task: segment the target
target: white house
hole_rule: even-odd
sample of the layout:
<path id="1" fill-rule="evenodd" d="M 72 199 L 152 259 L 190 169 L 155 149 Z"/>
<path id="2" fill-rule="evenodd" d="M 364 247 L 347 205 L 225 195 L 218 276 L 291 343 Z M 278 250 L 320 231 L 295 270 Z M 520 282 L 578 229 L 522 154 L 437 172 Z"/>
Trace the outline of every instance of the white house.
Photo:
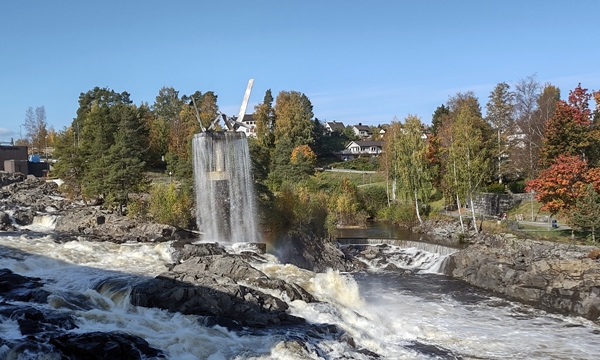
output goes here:
<path id="1" fill-rule="evenodd" d="M 245 124 L 247 126 L 245 127 L 241 126 L 236 130 L 239 132 L 243 132 L 245 133 L 247 137 L 256 137 L 256 122 L 252 114 L 245 114 L 241 122 Z"/>
<path id="2" fill-rule="evenodd" d="M 364 139 L 368 138 L 372 136 L 372 132 L 370 128 L 368 126 L 362 125 L 360 122 L 358 125 L 354 125 L 353 128 L 355 135 L 360 137 Z"/>
<path id="3" fill-rule="evenodd" d="M 362 156 L 377 156 L 382 153 L 383 145 L 383 141 L 351 141 L 346 147 L 346 149 L 336 154 L 341 160 L 347 160 L 355 158 Z"/>

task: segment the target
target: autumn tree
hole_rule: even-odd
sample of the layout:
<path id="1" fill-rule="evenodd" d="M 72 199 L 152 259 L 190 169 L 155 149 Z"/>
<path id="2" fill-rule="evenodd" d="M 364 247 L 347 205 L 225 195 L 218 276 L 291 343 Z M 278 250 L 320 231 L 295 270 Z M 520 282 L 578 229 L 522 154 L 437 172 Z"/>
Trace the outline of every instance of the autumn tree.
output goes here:
<path id="1" fill-rule="evenodd" d="M 587 161 L 592 166 L 596 167 L 600 165 L 600 128 L 593 123 L 594 112 L 589 108 L 589 100 L 594 96 L 579 84 L 570 94 L 567 101 L 558 101 L 554 112 L 547 124 L 542 148 L 540 157 L 540 161 L 543 166 L 547 167 L 553 164 L 558 155 L 567 155 L 578 156 Z"/>
<path id="2" fill-rule="evenodd" d="M 217 96 L 211 91 L 204 93 L 197 91 L 188 96 L 182 96 L 181 100 L 183 104 L 179 113 L 174 116 L 169 123 L 169 136 L 168 151 L 165 157 L 167 164 L 167 170 L 177 177 L 190 179 L 193 173 L 191 159 L 192 161 L 192 141 L 194 134 L 201 131 L 201 123 L 203 127 L 208 128 L 217 115 L 218 111 L 217 100 Z M 200 119 L 200 124 L 198 121 L 198 116 Z M 222 129 L 218 126 L 217 130 Z"/>
<path id="3" fill-rule="evenodd" d="M 508 157 L 508 145 L 512 131 L 514 120 L 514 95 L 510 90 L 510 86 L 503 82 L 496 85 L 489 96 L 489 100 L 486 106 L 487 110 L 486 119 L 495 131 L 497 140 L 496 148 L 494 152 L 496 160 L 496 174 L 499 183 L 502 183 L 504 178 L 512 173 L 509 166 L 505 166 L 504 162 Z"/>
<path id="4" fill-rule="evenodd" d="M 270 177 L 271 184 L 276 187 L 281 184 L 283 180 L 298 180 L 312 173 L 313 169 L 308 172 L 306 167 L 301 167 L 291 162 L 292 151 L 299 146 L 306 145 L 310 146 L 314 144 L 313 131 L 313 119 L 312 104 L 306 95 L 295 91 L 283 91 L 278 94 L 274 108 L 275 119 L 274 136 L 274 142 L 275 146 L 272 159 Z"/>
<path id="5" fill-rule="evenodd" d="M 543 204 L 541 210 L 548 210 L 552 215 L 559 214 L 568 215 L 568 212 L 574 208 L 577 200 L 582 196 L 586 184 L 591 183 L 597 186 L 597 190 L 600 190 L 600 171 L 597 169 L 589 169 L 588 161 L 580 156 L 560 154 L 548 168 L 540 172 L 539 176 L 535 179 L 527 182 L 526 191 L 535 191 L 535 197 L 539 202 Z"/>
<path id="6" fill-rule="evenodd" d="M 430 131 L 431 131 L 428 142 L 427 153 L 427 157 L 431 171 L 433 183 L 437 188 L 442 188 L 442 173 L 443 175 L 441 157 L 443 156 L 443 152 L 441 148 L 442 140 L 441 132 L 443 132 L 444 126 L 449 124 L 451 120 L 451 116 L 450 109 L 443 104 L 436 108 L 432 116 Z"/>
<path id="7" fill-rule="evenodd" d="M 32 148 L 31 151 L 37 153 L 43 153 L 47 144 L 47 134 L 48 136 L 46 114 L 44 106 L 36 107 L 35 111 L 31 106 L 26 110 L 26 114 L 24 124 L 26 131 L 26 135 L 28 142 Z"/>

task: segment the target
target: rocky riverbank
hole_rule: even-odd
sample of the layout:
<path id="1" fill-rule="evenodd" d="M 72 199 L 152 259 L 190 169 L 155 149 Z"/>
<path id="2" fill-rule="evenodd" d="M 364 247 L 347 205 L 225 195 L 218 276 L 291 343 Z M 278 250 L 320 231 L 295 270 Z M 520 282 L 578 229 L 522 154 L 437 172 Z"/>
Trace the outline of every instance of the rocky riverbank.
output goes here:
<path id="1" fill-rule="evenodd" d="M 353 347 L 354 342 L 350 336 L 332 324 L 307 324 L 303 318 L 289 314 L 289 302 L 299 300 L 309 303 L 318 301 L 310 293 L 298 285 L 268 276 L 258 269 L 258 264 L 267 262 L 264 244 L 248 245 L 244 251 L 227 251 L 222 245 L 213 243 L 193 244 L 193 234 L 171 226 L 144 222 L 117 215 L 98 207 L 68 200 L 59 192 L 57 184 L 39 179 L 25 179 L 0 188 L 0 230 L 11 235 L 17 234 L 34 239 L 41 236 L 51 236 L 54 242 L 85 241 L 123 243 L 169 243 L 172 262 L 160 275 L 130 285 L 119 278 L 103 280 L 93 287 L 98 292 L 129 292 L 128 300 L 134 305 L 200 316 L 205 326 L 219 326 L 238 331 L 276 326 L 296 327 L 313 337 L 342 340 Z M 74 318 L 56 311 L 40 310 L 34 305 L 48 303 L 51 294 L 44 289 L 44 279 L 21 276 L 8 269 L 0 269 L 0 317 L 18 319 L 20 334 L 30 336 L 18 341 L 0 338 L 0 357 L 17 357 L 28 349 L 65 358 L 82 358 L 82 354 L 92 354 L 89 358 L 135 359 L 140 358 L 164 358 L 163 354 L 139 337 L 117 332 L 76 333 L 77 325 Z M 346 255 L 333 243 L 324 243 L 313 236 L 291 233 L 284 242 L 289 248 L 275 250 L 286 260 L 308 270 L 325 271 L 330 268 L 346 271 L 359 270 L 362 263 Z M 38 232 L 34 225 L 52 223 L 53 231 L 47 234 Z M 365 353 L 365 349 L 355 348 L 358 353 Z M 18 305 L 15 301 L 33 305 Z"/>
<path id="2" fill-rule="evenodd" d="M 598 321 L 600 317 L 600 249 L 594 246 L 586 246 L 522 239 L 510 234 L 477 234 L 470 232 L 463 238 L 471 245 L 451 255 L 445 271 L 447 275 L 463 280 L 471 284 L 550 311 L 579 316 Z M 457 223 L 437 221 L 426 224 L 421 230 L 431 235 L 448 239 L 457 238 Z"/>

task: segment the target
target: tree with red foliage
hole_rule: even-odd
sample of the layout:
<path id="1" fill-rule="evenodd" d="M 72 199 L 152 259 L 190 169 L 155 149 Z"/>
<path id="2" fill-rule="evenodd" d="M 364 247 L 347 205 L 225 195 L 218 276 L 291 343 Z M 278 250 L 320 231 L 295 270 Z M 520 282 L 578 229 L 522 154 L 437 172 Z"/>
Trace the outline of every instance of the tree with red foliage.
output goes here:
<path id="1" fill-rule="evenodd" d="M 546 137 L 544 140 L 540 156 L 540 162 L 543 167 L 548 167 L 558 161 L 558 155 L 565 155 L 578 156 L 588 161 L 589 164 L 595 167 L 599 165 L 600 155 L 600 128 L 594 124 L 593 119 L 597 111 L 592 111 L 589 107 L 589 101 L 594 94 L 589 93 L 580 84 L 569 94 L 568 101 L 561 100 L 557 102 L 553 116 L 548 121 L 545 132 Z"/>
<path id="2" fill-rule="evenodd" d="M 566 155 L 559 155 L 551 166 L 540 173 L 537 179 L 529 181 L 526 187 L 526 191 L 536 191 L 536 199 L 543 204 L 541 210 L 546 210 L 553 214 L 561 213 L 567 215 L 575 207 L 577 200 L 584 196 L 587 184 L 592 184 L 597 191 L 600 191 L 600 168 L 595 168 L 589 169 L 587 160 L 578 156 Z"/>

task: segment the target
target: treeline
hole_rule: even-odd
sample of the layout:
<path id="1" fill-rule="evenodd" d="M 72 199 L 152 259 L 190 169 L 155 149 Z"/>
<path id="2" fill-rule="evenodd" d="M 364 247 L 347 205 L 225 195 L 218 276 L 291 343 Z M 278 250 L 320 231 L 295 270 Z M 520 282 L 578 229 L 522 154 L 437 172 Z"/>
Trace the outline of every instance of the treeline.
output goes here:
<path id="1" fill-rule="evenodd" d="M 468 208 L 475 224 L 474 199 L 484 191 L 504 192 L 506 184 L 516 185 L 510 189 L 534 192 L 536 197 L 552 215 L 560 214 L 569 220 L 572 225 L 594 229 L 600 225 L 583 219 L 600 218 L 600 203 L 596 201 L 600 187 L 600 92 L 590 93 L 579 85 L 570 92 L 567 100 L 560 100 L 560 90 L 551 84 L 541 85 L 532 76 L 518 82 L 513 89 L 506 83 L 499 83 L 491 92 L 486 105 L 487 113 L 484 117 L 478 100 L 472 92 L 460 93 L 450 97 L 447 103 L 439 106 L 433 114 L 431 128 L 426 130 L 419 118 L 410 115 L 402 122 L 393 122 L 386 134 L 385 150 L 382 157 L 384 168 L 392 185 L 392 196 L 405 203 L 412 202 L 420 221 L 419 211 L 437 192 L 442 194 L 447 206 L 458 209 L 462 223 L 461 209 Z M 594 96 L 597 108 L 590 110 L 589 103 Z M 598 210 L 591 216 L 594 200 Z"/>
<path id="2" fill-rule="evenodd" d="M 63 190 L 71 196 L 98 203 L 121 212 L 126 208 L 137 215 L 151 214 L 155 220 L 190 227 L 193 203 L 185 210 L 176 203 L 189 203 L 193 199 L 192 137 L 202 129 L 197 118 L 206 128 L 218 115 L 217 95 L 210 91 L 180 96 L 178 91 L 168 86 L 160 90 L 153 104 L 133 104 L 127 92 L 119 93 L 107 88 L 97 87 L 80 95 L 77 116 L 69 127 L 64 129 L 56 136 L 54 158 L 58 160 L 51 175 L 64 180 Z M 270 90 L 265 93 L 264 102 L 255 108 L 258 139 L 250 139 L 257 187 L 262 199 L 269 203 L 262 208 L 272 208 L 274 197 L 272 190 L 278 192 L 283 183 L 299 181 L 312 175 L 318 157 L 330 156 L 334 151 L 343 149 L 350 138 L 341 132 L 327 137 L 323 123 L 314 117 L 310 101 L 306 95 L 293 91 L 280 91 L 275 104 Z M 152 186 L 147 176 L 149 170 L 170 175 L 180 186 Z M 170 208 L 159 212 L 160 205 L 150 203 L 133 194 L 151 191 L 153 200 Z M 216 124 L 219 131 L 223 124 Z"/>
<path id="3" fill-rule="evenodd" d="M 131 200 L 130 194 L 148 190 L 149 182 L 145 172 L 155 167 L 164 168 L 177 178 L 190 178 L 192 173 L 191 166 L 191 137 L 200 129 L 192 104 L 192 97 L 199 106 L 199 117 L 206 126 L 217 114 L 216 95 L 212 92 L 202 93 L 198 91 L 191 95 L 179 97 L 179 93 L 172 88 L 162 88 L 151 106 L 146 103 L 138 105 L 133 104 L 127 92 L 118 93 L 110 89 L 97 87 L 80 95 L 77 116 L 69 127 L 60 132 L 55 142 L 55 151 L 54 158 L 58 159 L 52 174 L 64 180 L 63 189 L 73 197 L 80 197 L 86 200 L 101 201 L 108 207 L 116 208 L 120 213 Z"/>
<path id="4" fill-rule="evenodd" d="M 550 84 L 541 84 L 532 76 L 511 85 L 500 83 L 489 93 L 484 117 L 479 101 L 472 92 L 458 93 L 434 111 L 429 127 L 417 117 L 410 115 L 402 121 L 394 121 L 385 129 L 383 154 L 378 159 L 386 180 L 384 184 L 358 188 L 351 181 L 331 178 L 314 170 L 318 161 L 344 148 L 353 137 L 349 130 L 328 134 L 322 121 L 314 116 L 312 104 L 306 95 L 295 91 L 281 91 L 275 99 L 269 89 L 254 110 L 257 137 L 249 141 L 262 223 L 268 228 L 278 230 L 299 226 L 325 236 L 338 225 L 363 225 L 368 217 L 400 222 L 420 221 L 430 212 L 429 202 L 443 198 L 447 206 L 462 209 L 466 206 L 474 218 L 473 200 L 484 191 L 532 191 L 552 214 L 560 213 L 582 224 L 586 214 L 576 215 L 576 209 L 583 209 L 587 203 L 593 204 L 600 188 L 600 136 L 598 127 L 600 95 L 579 87 L 571 91 L 567 100 L 560 100 L 560 89 Z M 55 158 L 60 158 L 53 173 L 65 181 L 64 187 L 71 195 L 90 200 L 101 199 L 105 205 L 122 211 L 124 206 L 136 214 L 150 213 L 155 220 L 189 227 L 193 204 L 192 188 L 191 139 L 200 130 L 192 100 L 196 103 L 200 120 L 206 128 L 218 114 L 217 95 L 211 92 L 180 96 L 174 88 L 161 88 L 153 104 L 133 105 L 127 92 L 117 93 L 110 89 L 95 88 L 80 95 L 77 118 L 57 136 Z M 180 186 L 150 186 L 145 174 L 150 168 L 172 175 Z M 130 194 L 153 190 L 153 204 Z M 593 97 L 597 103 L 596 109 L 589 108 Z"/>

